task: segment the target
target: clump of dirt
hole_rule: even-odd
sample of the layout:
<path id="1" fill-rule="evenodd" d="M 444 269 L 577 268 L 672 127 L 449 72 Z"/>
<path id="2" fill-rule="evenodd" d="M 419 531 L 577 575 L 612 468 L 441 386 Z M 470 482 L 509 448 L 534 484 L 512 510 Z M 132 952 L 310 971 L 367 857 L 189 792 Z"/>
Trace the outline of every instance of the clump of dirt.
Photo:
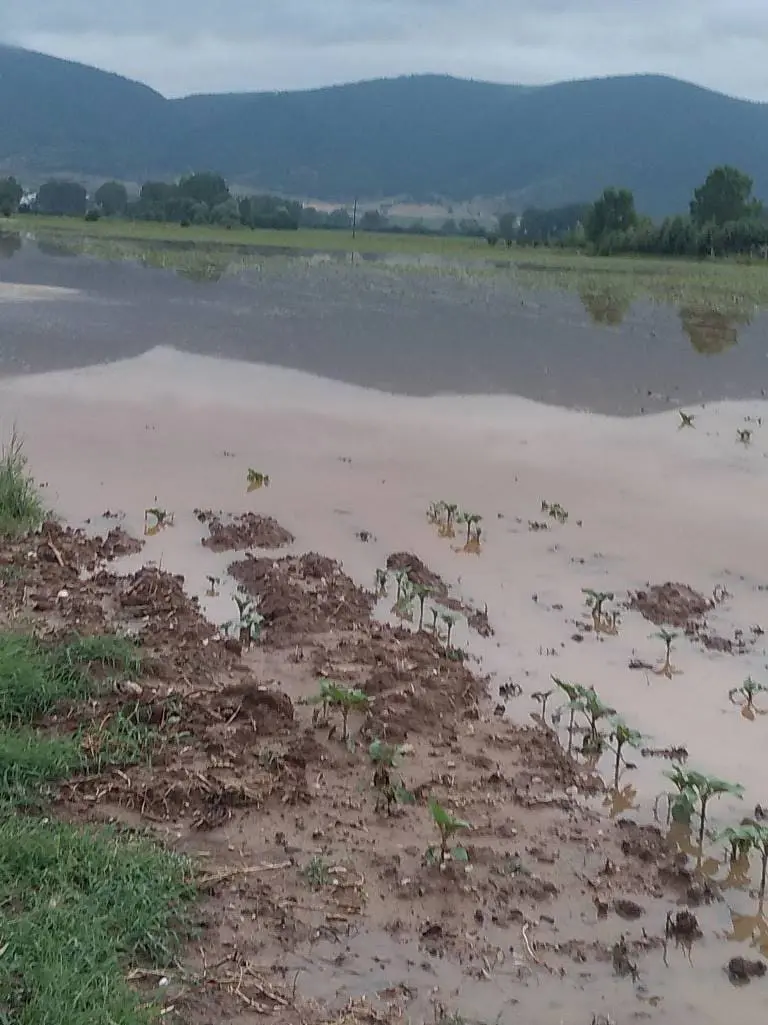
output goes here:
<path id="1" fill-rule="evenodd" d="M 451 595 L 448 586 L 437 573 L 429 569 L 419 557 L 409 552 L 397 552 L 389 555 L 386 563 L 387 569 L 391 572 L 405 571 L 410 581 L 417 585 L 429 588 L 435 601 L 454 611 L 464 614 L 470 627 L 483 637 L 491 637 L 494 632 L 489 621 L 487 605 L 483 610 L 479 610 L 459 600 Z"/>
<path id="2" fill-rule="evenodd" d="M 293 543 L 295 539 L 293 535 L 279 524 L 274 518 L 249 512 L 236 517 L 229 518 L 225 523 L 220 514 L 197 510 L 196 515 L 200 522 L 208 525 L 209 537 L 203 539 L 201 544 L 217 552 L 243 550 L 253 548 L 274 549 Z"/>
<path id="3" fill-rule="evenodd" d="M 335 561 L 312 552 L 299 557 L 285 557 L 277 561 L 249 556 L 229 566 L 229 572 L 244 590 L 259 601 L 259 612 L 265 619 L 265 644 L 275 647 L 299 644 L 309 636 L 321 633 L 360 629 L 368 624 L 375 601 L 373 594 L 357 586 Z"/>
<path id="4" fill-rule="evenodd" d="M 661 585 L 654 585 L 630 595 L 629 607 L 640 612 L 646 619 L 658 626 L 670 626 L 693 631 L 695 624 L 700 623 L 714 606 L 714 602 L 694 590 L 685 584 L 667 582 Z"/>

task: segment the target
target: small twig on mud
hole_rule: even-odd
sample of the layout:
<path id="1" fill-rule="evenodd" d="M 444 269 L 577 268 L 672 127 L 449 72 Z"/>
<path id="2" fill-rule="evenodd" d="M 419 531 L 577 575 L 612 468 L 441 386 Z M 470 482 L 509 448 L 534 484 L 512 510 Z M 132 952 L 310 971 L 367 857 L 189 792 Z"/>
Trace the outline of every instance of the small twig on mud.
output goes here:
<path id="1" fill-rule="evenodd" d="M 212 873 L 201 877 L 197 880 L 199 887 L 206 887 L 217 884 L 239 875 L 244 876 L 256 874 L 267 871 L 273 871 L 285 869 L 292 866 L 291 860 L 278 863 L 265 863 L 260 865 L 248 867 L 246 866 L 229 868 L 216 873 Z"/>
<path id="2" fill-rule="evenodd" d="M 529 955 L 533 962 L 537 965 L 545 969 L 550 973 L 554 970 L 544 962 L 538 958 L 534 952 L 526 932 L 531 924 L 526 922 L 522 929 L 522 937 Z"/>
<path id="3" fill-rule="evenodd" d="M 66 568 L 63 558 L 61 553 L 55 545 L 50 539 L 46 539 L 47 546 L 49 547 L 55 557 L 57 562 L 62 569 Z"/>

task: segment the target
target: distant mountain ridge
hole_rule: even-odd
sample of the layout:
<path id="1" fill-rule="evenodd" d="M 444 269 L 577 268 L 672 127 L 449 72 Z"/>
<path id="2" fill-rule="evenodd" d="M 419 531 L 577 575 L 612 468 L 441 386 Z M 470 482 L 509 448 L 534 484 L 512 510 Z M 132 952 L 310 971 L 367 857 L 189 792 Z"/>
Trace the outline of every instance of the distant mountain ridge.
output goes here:
<path id="1" fill-rule="evenodd" d="M 756 194 L 768 201 L 768 106 L 728 97 L 672 78 L 635 76 L 577 81 L 537 87 L 502 85 L 430 75 L 371 81 L 298 92 L 206 95 L 170 100 L 145 85 L 86 66 L 0 44 L 0 173 L 16 173 L 23 177 L 62 174 L 114 177 L 136 181 L 177 175 L 196 169 L 215 169 L 239 184 L 294 195 L 347 203 L 353 197 L 463 200 L 483 196 L 504 197 L 508 207 L 551 206 L 592 198 L 609 184 L 633 189 L 640 210 L 655 215 L 685 210 L 693 190 L 713 166 L 730 162 L 754 177 Z"/>

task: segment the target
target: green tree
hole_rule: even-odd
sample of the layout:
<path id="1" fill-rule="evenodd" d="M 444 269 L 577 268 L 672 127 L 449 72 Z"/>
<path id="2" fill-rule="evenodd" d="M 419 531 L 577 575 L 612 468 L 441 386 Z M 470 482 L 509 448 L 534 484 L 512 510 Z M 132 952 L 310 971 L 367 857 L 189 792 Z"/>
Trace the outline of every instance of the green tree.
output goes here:
<path id="1" fill-rule="evenodd" d="M 757 216 L 762 205 L 752 197 L 753 180 L 750 176 L 731 166 L 725 165 L 716 168 L 710 172 L 703 185 L 696 189 L 690 205 L 691 218 L 699 227 L 712 223 L 720 226 L 730 222 Z"/>
<path id="2" fill-rule="evenodd" d="M 23 195 L 23 191 L 22 187 L 15 177 L 0 178 L 0 213 L 2 216 L 9 217 L 18 210 L 18 207 Z"/>
<path id="3" fill-rule="evenodd" d="M 587 210 L 585 226 L 586 237 L 594 244 L 598 244 L 603 237 L 609 234 L 625 232 L 636 225 L 638 221 L 633 194 L 630 190 L 610 187 L 605 189 L 600 198 Z"/>
<path id="4" fill-rule="evenodd" d="M 107 216 L 120 216 L 125 214 L 128 203 L 128 194 L 126 188 L 121 182 L 109 181 L 102 184 L 97 190 L 94 197 L 103 214 Z"/>
<path id="5" fill-rule="evenodd" d="M 204 203 L 211 209 L 227 201 L 230 197 L 230 192 L 225 180 L 221 175 L 210 172 L 198 172 L 181 178 L 178 185 L 178 191 L 181 196 L 187 197 L 198 203 Z"/>
<path id="6" fill-rule="evenodd" d="M 364 231 L 380 231 L 385 229 L 388 225 L 388 218 L 378 210 L 368 210 L 363 215 L 359 223 L 360 229 Z"/>
<path id="7" fill-rule="evenodd" d="M 62 180 L 52 180 L 41 185 L 37 195 L 37 208 L 40 213 L 47 214 L 75 216 L 83 216 L 86 210 L 87 200 L 86 189 L 80 184 L 75 182 Z"/>

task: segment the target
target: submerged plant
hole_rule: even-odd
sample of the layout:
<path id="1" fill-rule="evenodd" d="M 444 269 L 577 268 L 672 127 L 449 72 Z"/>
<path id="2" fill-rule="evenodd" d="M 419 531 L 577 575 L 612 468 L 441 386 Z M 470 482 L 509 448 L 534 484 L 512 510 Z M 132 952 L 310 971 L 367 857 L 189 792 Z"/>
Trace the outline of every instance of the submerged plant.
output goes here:
<path id="1" fill-rule="evenodd" d="M 431 502 L 427 511 L 427 517 L 428 521 L 439 526 L 441 524 L 445 514 L 446 506 L 444 501 Z"/>
<path id="2" fill-rule="evenodd" d="M 577 713 L 584 710 L 584 699 L 586 695 L 586 689 L 582 685 L 569 683 L 553 675 L 551 678 L 558 688 L 565 694 L 568 699 L 566 706 L 569 712 L 568 736 L 569 738 L 567 752 L 570 756 L 572 749 L 575 717 Z M 559 719 L 559 712 L 552 715 L 554 720 L 557 713 Z"/>
<path id="3" fill-rule="evenodd" d="M 730 827 L 723 831 L 721 838 L 726 840 L 731 848 L 731 861 L 739 857 L 748 857 L 752 850 L 758 851 L 761 861 L 761 876 L 759 894 L 761 901 L 765 894 L 768 871 L 768 825 L 762 825 L 755 822 L 744 823 L 738 827 Z"/>
<path id="4" fill-rule="evenodd" d="M 468 547 L 473 544 L 479 544 L 481 533 L 481 529 L 479 525 L 483 517 L 479 514 L 463 512 L 460 516 L 460 521 L 466 525 L 467 531 L 466 543 Z"/>
<path id="5" fill-rule="evenodd" d="M 756 695 L 768 691 L 768 687 L 755 681 L 751 677 L 747 677 L 740 687 L 734 688 L 729 691 L 729 700 L 734 704 L 741 706 L 741 713 L 743 717 L 751 721 L 755 718 L 756 714 L 761 714 L 754 706 L 754 700 Z"/>
<path id="6" fill-rule="evenodd" d="M 463 846 L 456 846 L 449 851 L 449 843 L 458 831 L 471 829 L 470 823 L 456 817 L 446 809 L 436 800 L 436 799 L 431 798 L 429 802 L 429 810 L 434 824 L 440 834 L 440 844 L 438 849 L 430 845 L 427 851 L 427 860 L 433 863 L 444 864 L 449 853 L 454 861 L 461 862 L 468 862 L 468 853 Z"/>
<path id="7" fill-rule="evenodd" d="M 663 675 L 671 679 L 675 671 L 671 663 L 671 653 L 675 639 L 680 635 L 663 628 L 651 635 L 651 638 L 656 638 L 661 640 L 665 646 L 665 659 L 663 665 L 654 671 L 657 675 Z"/>
<path id="8" fill-rule="evenodd" d="M 686 413 L 681 410 L 678 411 L 680 418 L 679 430 L 686 427 L 693 428 L 694 426 L 695 415 Z"/>
<path id="9" fill-rule="evenodd" d="M 587 720 L 588 732 L 584 740 L 582 749 L 585 754 L 599 754 L 603 747 L 603 737 L 599 729 L 599 722 L 603 719 L 615 714 L 616 710 L 604 704 L 593 687 L 585 689 L 583 696 L 579 700 Z"/>
<path id="10" fill-rule="evenodd" d="M 617 716 L 612 722 L 612 731 L 609 737 L 615 744 L 615 752 L 616 756 L 614 776 L 614 788 L 618 789 L 623 757 L 622 752 L 625 747 L 641 748 L 645 738 L 637 731 L 632 729 Z"/>
<path id="11" fill-rule="evenodd" d="M 730 782 L 692 770 L 686 769 L 679 765 L 664 774 L 676 785 L 678 793 L 670 807 L 671 815 L 675 821 L 689 823 L 693 813 L 699 813 L 699 848 L 703 847 L 705 832 L 707 808 L 712 798 L 728 795 L 742 799 L 744 789 L 742 785 Z"/>
<path id="12" fill-rule="evenodd" d="M 265 487 L 269 487 L 270 483 L 270 479 L 269 475 L 264 474 L 250 467 L 247 472 L 247 477 L 248 491 L 250 492 Z"/>
<path id="13" fill-rule="evenodd" d="M 750 444 L 752 435 L 752 429 L 737 429 L 737 435 L 738 441 L 746 446 Z"/>
<path id="14" fill-rule="evenodd" d="M 588 588 L 583 588 L 582 592 L 585 596 L 587 605 L 591 610 L 593 622 L 593 627 L 596 634 L 603 632 L 609 632 L 616 629 L 616 624 L 617 614 L 613 614 L 612 618 L 603 615 L 603 607 L 606 602 L 614 601 L 614 593 L 598 591 Z"/>
<path id="15" fill-rule="evenodd" d="M 547 513 L 552 518 L 561 524 L 565 524 L 568 519 L 569 513 L 560 503 L 549 503 L 546 501 L 542 500 L 541 505 L 541 511 Z"/>

